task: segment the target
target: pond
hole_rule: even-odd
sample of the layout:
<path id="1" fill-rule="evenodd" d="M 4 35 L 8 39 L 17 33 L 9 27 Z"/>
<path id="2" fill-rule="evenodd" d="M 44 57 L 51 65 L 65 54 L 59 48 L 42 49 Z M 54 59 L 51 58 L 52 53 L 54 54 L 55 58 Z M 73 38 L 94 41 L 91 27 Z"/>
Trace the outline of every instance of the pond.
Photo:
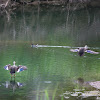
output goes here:
<path id="1" fill-rule="evenodd" d="M 86 44 L 92 51 L 100 52 L 100 8 L 90 8 L 82 9 L 75 11 L 69 11 L 64 7 L 58 8 L 60 7 L 45 7 L 40 7 L 36 8 L 32 7 L 20 7 L 11 12 L 10 13 L 6 11 L 5 15 L 0 14 L 0 100 L 95 100 L 100 99 L 99 83 L 100 79 L 100 54 L 91 54 L 87 53 L 82 57 L 78 56 L 78 54 L 70 51 L 71 48 L 84 47 Z M 9 71 L 5 70 L 3 67 L 8 64 L 13 65 L 13 61 L 16 61 L 16 65 L 25 65 L 28 69 L 22 72 L 16 73 L 16 78 L 11 78 Z M 92 82 L 97 82 L 97 88 L 90 84 Z M 39 46 L 32 48 L 31 45 L 32 43 Z"/>

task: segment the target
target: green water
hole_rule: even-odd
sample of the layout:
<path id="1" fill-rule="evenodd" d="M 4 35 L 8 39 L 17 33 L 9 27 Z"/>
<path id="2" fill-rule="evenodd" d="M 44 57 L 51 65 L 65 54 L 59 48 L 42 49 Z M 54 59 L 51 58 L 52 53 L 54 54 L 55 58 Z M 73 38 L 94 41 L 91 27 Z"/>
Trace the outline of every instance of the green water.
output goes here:
<path id="1" fill-rule="evenodd" d="M 76 47 L 83 46 L 86 44 L 94 51 L 100 52 L 100 9 L 98 8 L 93 9 L 89 8 L 83 10 L 73 11 L 66 10 L 65 8 L 60 8 L 56 7 L 50 8 L 43 8 L 21 7 L 23 8 L 18 8 L 14 11 L 8 15 L 7 14 L 3 15 L 1 13 L 0 20 L 0 100 L 68 100 L 95 100 L 99 98 L 100 91 L 97 95 L 97 89 L 84 86 L 80 86 L 76 81 L 78 78 L 82 78 L 86 81 L 100 81 L 100 54 L 96 55 L 97 54 L 89 54 L 85 53 L 84 57 L 78 57 L 77 53 L 69 52 L 71 47 Z M 16 65 L 25 65 L 29 69 L 19 73 L 16 73 L 16 78 L 11 78 L 9 71 L 3 69 L 3 67 L 8 64 L 13 64 L 13 61 L 16 61 Z M 70 48 L 56 47 L 47 47 L 31 48 L 31 43 L 42 45 L 55 46 L 69 46 Z M 96 93 L 90 93 L 91 95 L 86 96 L 86 91 L 91 92 L 89 91 L 93 91 Z M 17 82 L 19 82 L 22 84 L 20 87 L 16 86 Z M 5 86 L 6 83 L 9 83 L 9 87 Z M 79 95 L 75 96 L 75 93 Z"/>

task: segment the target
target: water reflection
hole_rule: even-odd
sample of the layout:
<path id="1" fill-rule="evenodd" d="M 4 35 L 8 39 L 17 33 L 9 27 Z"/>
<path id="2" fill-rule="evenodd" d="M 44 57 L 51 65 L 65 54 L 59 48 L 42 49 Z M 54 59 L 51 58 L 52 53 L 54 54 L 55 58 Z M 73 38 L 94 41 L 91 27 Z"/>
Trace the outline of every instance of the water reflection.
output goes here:
<path id="1" fill-rule="evenodd" d="M 95 99 L 94 100 L 99 98 L 100 99 L 99 95 L 100 97 L 100 91 L 99 90 L 87 91 L 83 89 L 84 90 L 79 90 L 72 92 L 66 91 L 63 95 L 65 99 L 69 99 L 70 100 L 70 98 L 82 99 L 81 100 L 84 98 L 87 98 L 92 97 L 92 99 L 93 100 L 94 97 Z"/>
<path id="2" fill-rule="evenodd" d="M 24 86 L 26 84 L 22 83 L 16 81 L 14 80 L 16 79 L 12 80 L 12 77 L 10 81 L 4 81 L 6 82 L 1 84 L 6 88 L 11 89 L 13 90 L 13 94 L 17 88 L 20 88 Z"/>
<path id="3" fill-rule="evenodd" d="M 72 44 L 76 43 L 79 45 L 87 43 L 91 44 L 91 41 L 93 38 L 94 42 L 93 40 L 94 46 L 96 42 L 98 45 L 100 34 L 99 35 L 100 27 L 99 29 L 100 23 L 99 24 L 100 19 L 100 10 L 98 9 L 89 9 L 78 11 L 70 12 L 66 10 L 62 10 L 61 8 L 58 9 L 50 9 L 46 11 L 46 9 L 41 9 L 38 13 L 34 7 L 30 7 L 30 9 L 26 7 L 27 8 L 20 8 L 14 11 L 14 14 L 10 14 L 10 19 L 12 19 L 8 21 L 9 23 L 10 24 L 5 24 L 7 21 L 6 16 L 0 16 L 0 20 L 2 24 L 0 26 L 1 28 L 0 33 L 0 40 L 13 40 L 24 41 L 22 40 L 29 41 L 34 41 L 32 42 L 37 43 L 60 44 L 71 44 L 72 40 L 74 43 Z M 56 12 L 54 11 L 56 10 Z M 62 43 L 61 41 L 62 39 Z M 34 13 L 31 13 L 32 12 Z M 8 18 L 9 20 L 9 17 Z M 11 34 L 8 34 L 9 33 Z"/>
<path id="4" fill-rule="evenodd" d="M 85 80 L 82 78 L 78 78 L 75 82 L 76 84 L 75 89 L 74 87 L 73 91 L 67 91 L 64 93 L 63 94 L 64 98 L 67 99 L 74 98 L 75 99 L 76 98 L 81 99 L 86 98 L 90 98 L 94 99 L 92 98 L 99 99 L 100 99 L 100 81 L 90 82 L 83 81 Z"/>

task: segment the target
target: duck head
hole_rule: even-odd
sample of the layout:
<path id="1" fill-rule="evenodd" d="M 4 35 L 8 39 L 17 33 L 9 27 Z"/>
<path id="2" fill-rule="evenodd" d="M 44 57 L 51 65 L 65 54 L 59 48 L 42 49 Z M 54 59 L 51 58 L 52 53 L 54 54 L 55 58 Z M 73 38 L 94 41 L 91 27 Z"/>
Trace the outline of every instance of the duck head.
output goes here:
<path id="1" fill-rule="evenodd" d="M 14 64 L 16 63 L 14 60 L 13 65 L 14 67 L 18 67 Z"/>
<path id="2" fill-rule="evenodd" d="M 88 46 L 86 44 L 84 48 L 86 51 L 88 48 Z"/>

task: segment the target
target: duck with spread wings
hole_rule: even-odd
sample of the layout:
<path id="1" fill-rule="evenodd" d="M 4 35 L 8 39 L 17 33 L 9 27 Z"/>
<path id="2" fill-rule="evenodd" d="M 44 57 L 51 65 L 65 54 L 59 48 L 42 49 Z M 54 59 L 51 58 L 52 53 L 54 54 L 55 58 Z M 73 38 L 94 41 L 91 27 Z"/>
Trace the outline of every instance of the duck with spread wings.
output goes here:
<path id="1" fill-rule="evenodd" d="M 14 60 L 13 65 L 7 64 L 9 65 L 4 66 L 5 71 L 6 70 L 10 70 L 11 77 L 12 76 L 14 75 L 14 77 L 16 72 L 20 72 L 28 69 L 26 68 L 28 67 L 21 65 L 16 66 L 15 64 L 16 62 Z"/>
<path id="2" fill-rule="evenodd" d="M 86 51 L 86 53 L 95 54 L 99 54 L 99 52 L 96 52 L 87 48 L 89 47 L 86 45 L 83 47 L 82 47 L 75 49 L 70 49 L 71 52 L 78 52 L 79 57 L 80 56 L 83 56 Z"/>

